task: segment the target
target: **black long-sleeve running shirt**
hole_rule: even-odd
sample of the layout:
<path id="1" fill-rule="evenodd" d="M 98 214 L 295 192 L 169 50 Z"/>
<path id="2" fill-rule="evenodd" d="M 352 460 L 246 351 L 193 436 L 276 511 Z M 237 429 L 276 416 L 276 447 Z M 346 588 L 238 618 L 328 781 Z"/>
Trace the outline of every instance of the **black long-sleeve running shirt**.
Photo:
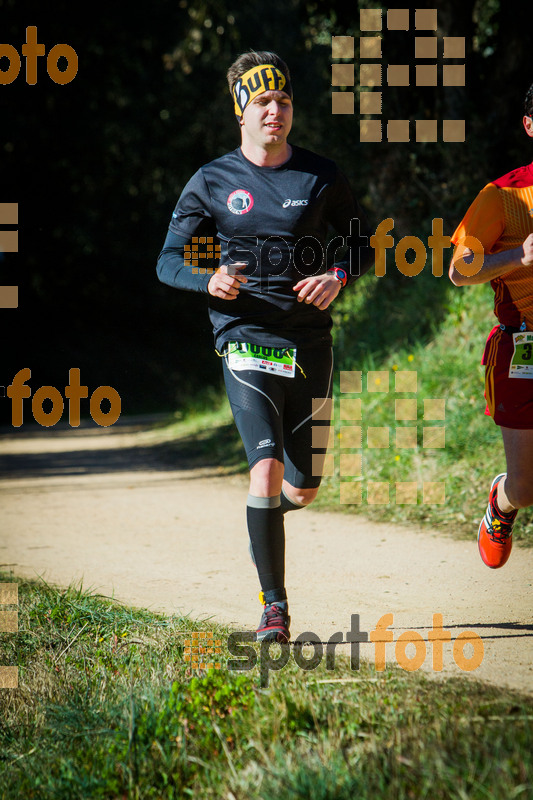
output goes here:
<path id="1" fill-rule="evenodd" d="M 248 282 L 241 285 L 238 297 L 230 302 L 208 295 L 210 318 L 214 328 L 215 345 L 220 352 L 226 341 L 241 341 L 275 347 L 288 346 L 307 347 L 331 343 L 331 317 L 329 310 L 321 311 L 311 304 L 297 303 L 297 294 L 292 287 L 302 278 L 323 273 L 333 265 L 345 268 L 350 284 L 370 269 L 373 252 L 369 245 L 370 230 L 366 219 L 345 178 L 333 161 L 293 145 L 290 159 L 279 167 L 260 167 L 249 161 L 239 148 L 209 163 L 197 171 L 184 188 L 173 213 L 165 243 L 158 260 L 157 273 L 160 280 L 173 287 L 206 293 L 211 274 L 201 274 L 202 268 L 239 262 L 248 263 L 239 273 L 247 276 Z M 220 244 L 220 257 L 217 262 L 200 257 L 196 264 L 192 248 L 195 244 L 200 255 Z M 326 244 L 329 226 L 339 234 Z"/>

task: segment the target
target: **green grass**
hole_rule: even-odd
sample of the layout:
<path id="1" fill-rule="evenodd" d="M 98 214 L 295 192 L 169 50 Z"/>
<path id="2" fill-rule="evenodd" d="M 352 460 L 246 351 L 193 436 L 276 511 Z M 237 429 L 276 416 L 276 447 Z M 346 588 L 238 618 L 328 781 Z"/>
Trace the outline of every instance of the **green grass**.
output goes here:
<path id="1" fill-rule="evenodd" d="M 207 468 L 214 469 L 221 474 L 243 473 L 247 472 L 247 463 L 243 447 L 235 427 L 228 401 L 224 392 L 208 389 L 192 402 L 158 425 L 156 429 L 160 435 L 162 443 L 158 450 L 159 456 L 170 463 L 178 462 L 185 468 Z"/>
<path id="2" fill-rule="evenodd" d="M 303 672 L 291 657 L 285 669 L 271 674 L 269 688 L 262 688 L 257 666 L 250 673 L 227 670 L 226 638 L 231 631 L 217 625 L 130 608 L 76 586 L 61 590 L 42 581 L 19 580 L 3 573 L 0 580 L 19 584 L 19 632 L 0 635 L 1 663 L 19 667 L 19 689 L 0 689 L 0 795 L 3 800 L 37 798 L 60 800 L 172 798 L 223 798 L 227 800 L 359 799 L 448 798 L 490 800 L 533 797 L 530 778 L 533 758 L 533 698 L 464 679 L 436 680 L 395 667 L 379 673 L 367 662 L 352 672 L 346 659 L 337 657 L 334 672 L 325 670 L 324 661 L 315 671 Z M 222 640 L 221 669 L 195 672 L 184 658 L 184 644 L 193 631 L 211 631 Z"/>

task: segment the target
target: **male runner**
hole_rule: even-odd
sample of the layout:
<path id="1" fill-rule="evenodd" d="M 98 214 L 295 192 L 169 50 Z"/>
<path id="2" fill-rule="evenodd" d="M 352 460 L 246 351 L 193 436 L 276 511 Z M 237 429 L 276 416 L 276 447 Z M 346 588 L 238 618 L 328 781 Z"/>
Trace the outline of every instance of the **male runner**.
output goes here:
<path id="1" fill-rule="evenodd" d="M 473 250 L 465 249 L 464 263 L 460 264 L 460 248 L 455 249 L 450 268 L 450 279 L 457 286 L 490 282 L 495 293 L 495 312 L 500 324 L 494 327 L 488 337 L 482 362 L 486 366 L 485 387 L 487 412 L 501 428 L 508 472 L 497 475 L 492 482 L 487 510 L 479 526 L 478 543 L 480 554 L 485 564 L 493 569 L 505 565 L 511 552 L 513 526 L 518 510 L 533 504 L 533 164 L 527 164 L 486 185 L 476 198 L 452 237 L 454 244 L 463 244 L 466 236 L 475 236 L 481 243 L 485 252 L 482 267 L 474 274 L 466 277 L 460 270 L 466 271 L 464 265 L 472 262 Z M 527 135 L 533 138 L 533 84 L 526 94 L 523 123 Z"/>
<path id="2" fill-rule="evenodd" d="M 207 293 L 216 349 L 222 357 L 225 383 L 234 418 L 246 451 L 250 470 L 247 521 L 253 559 L 257 567 L 264 609 L 256 638 L 289 641 L 289 618 L 285 580 L 285 550 L 284 513 L 308 505 L 317 495 L 328 438 L 317 441 L 316 427 L 330 425 L 332 375 L 331 318 L 328 308 L 344 286 L 370 268 L 368 241 L 368 226 L 346 180 L 332 161 L 288 143 L 293 113 L 290 73 L 286 65 L 274 52 L 251 52 L 241 55 L 228 70 L 228 82 L 241 135 L 241 146 L 198 170 L 184 188 L 174 211 L 157 269 L 160 280 L 174 287 Z M 211 245 L 217 238 L 221 249 L 218 269 L 213 274 L 194 268 L 186 255 L 193 243 L 206 247 L 205 236 Z M 348 258 L 330 266 L 334 251 L 331 245 L 348 245 Z M 329 224 L 341 235 L 326 248 L 326 236 Z"/>

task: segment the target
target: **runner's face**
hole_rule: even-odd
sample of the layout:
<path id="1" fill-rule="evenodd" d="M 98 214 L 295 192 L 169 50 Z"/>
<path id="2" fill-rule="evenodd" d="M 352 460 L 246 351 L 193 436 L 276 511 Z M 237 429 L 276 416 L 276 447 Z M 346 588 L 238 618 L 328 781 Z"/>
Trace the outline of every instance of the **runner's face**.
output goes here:
<path id="1" fill-rule="evenodd" d="M 262 93 L 252 100 L 245 109 L 241 122 L 241 130 L 243 134 L 257 144 L 264 147 L 283 144 L 286 140 L 291 128 L 293 115 L 292 102 L 289 96 L 283 91 L 272 90 Z"/>

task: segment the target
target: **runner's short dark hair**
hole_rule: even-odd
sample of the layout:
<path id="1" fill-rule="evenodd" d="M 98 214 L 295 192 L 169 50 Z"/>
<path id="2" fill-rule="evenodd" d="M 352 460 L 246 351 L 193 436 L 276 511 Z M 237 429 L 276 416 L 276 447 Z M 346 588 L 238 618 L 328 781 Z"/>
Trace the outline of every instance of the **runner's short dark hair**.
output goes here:
<path id="1" fill-rule="evenodd" d="M 229 68 L 227 72 L 227 79 L 230 92 L 232 95 L 235 83 L 243 74 L 253 67 L 265 64 L 272 64 L 280 70 L 288 82 L 290 82 L 290 74 L 289 69 L 285 62 L 275 53 L 268 51 L 252 51 L 241 54 Z"/>
<path id="2" fill-rule="evenodd" d="M 532 83 L 526 94 L 524 102 L 524 112 L 526 116 L 533 117 L 533 85 Z"/>

